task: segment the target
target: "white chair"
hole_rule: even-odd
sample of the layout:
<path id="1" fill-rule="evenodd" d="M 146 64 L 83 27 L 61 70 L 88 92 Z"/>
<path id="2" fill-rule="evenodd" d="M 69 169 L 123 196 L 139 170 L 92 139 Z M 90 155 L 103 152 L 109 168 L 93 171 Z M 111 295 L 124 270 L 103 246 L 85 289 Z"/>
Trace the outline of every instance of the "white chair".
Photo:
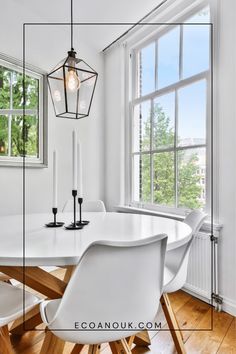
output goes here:
<path id="1" fill-rule="evenodd" d="M 184 354 L 185 352 L 182 334 L 179 327 L 178 322 L 173 311 L 172 307 L 167 294 L 174 292 L 181 289 L 184 285 L 186 281 L 187 277 L 188 266 L 189 256 L 191 247 L 194 237 L 198 232 L 207 216 L 206 214 L 198 210 L 194 210 L 188 215 L 183 222 L 189 225 L 192 229 L 192 236 L 190 240 L 184 245 L 172 250 L 166 252 L 165 266 L 164 273 L 164 283 L 163 294 L 161 298 L 161 302 L 164 313 L 174 342 L 176 350 L 178 354 Z"/>
<path id="2" fill-rule="evenodd" d="M 13 286 L 4 282 L 0 282 L 0 354 L 13 354 L 14 352 L 11 345 L 9 333 L 8 328 L 8 324 L 23 315 L 23 311 L 27 312 L 37 305 L 41 300 L 35 296 L 25 291 L 25 297 L 24 310 L 23 307 L 23 290 L 19 288 Z"/>
<path id="3" fill-rule="evenodd" d="M 84 201 L 83 204 L 83 212 L 106 212 L 106 209 L 103 201 L 99 200 L 94 200 L 96 201 Z M 62 212 L 72 212 L 73 210 L 73 201 L 74 200 L 70 199 L 65 204 L 62 210 Z"/>
<path id="4" fill-rule="evenodd" d="M 192 237 L 187 243 L 180 247 L 171 251 L 167 251 L 166 256 L 165 262 L 164 281 L 164 292 L 167 293 L 175 292 L 183 287 L 186 281 L 187 277 L 188 263 L 191 246 L 195 235 L 197 234 L 207 216 L 206 214 L 199 210 L 195 210 L 189 213 L 183 222 L 189 225 L 192 229 Z"/>
<path id="5" fill-rule="evenodd" d="M 126 353 L 132 353 L 125 339 L 139 332 L 138 322 L 146 323 L 154 320 L 158 307 L 163 285 L 164 260 L 166 248 L 167 236 L 162 234 L 142 240 L 126 242 L 116 242 L 102 241 L 91 244 L 83 254 L 71 278 L 62 299 L 57 300 L 45 301 L 39 305 L 43 321 L 54 334 L 64 341 L 78 343 L 74 348 L 73 353 L 77 353 L 86 344 L 90 345 L 89 349 L 91 353 L 99 353 L 101 343 L 109 342 L 111 347 Z M 80 330 L 75 330 L 75 323 L 85 324 L 88 328 L 91 323 L 106 325 L 110 323 L 111 329 L 114 323 L 127 323 L 132 321 L 134 327 L 128 330 Z M 46 337 L 40 353 L 44 354 L 49 346 Z M 51 339 L 55 344 L 55 337 Z"/>

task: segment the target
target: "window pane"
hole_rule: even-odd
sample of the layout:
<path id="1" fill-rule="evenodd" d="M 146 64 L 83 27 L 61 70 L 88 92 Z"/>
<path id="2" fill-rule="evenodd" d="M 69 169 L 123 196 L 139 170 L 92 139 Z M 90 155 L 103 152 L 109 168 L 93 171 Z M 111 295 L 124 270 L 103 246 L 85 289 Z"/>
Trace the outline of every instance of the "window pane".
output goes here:
<path id="1" fill-rule="evenodd" d="M 39 84 L 39 80 L 33 78 L 26 75 L 25 78 L 25 84 L 26 104 L 26 108 L 29 109 L 37 109 L 38 107 Z M 13 101 L 13 108 L 18 109 L 23 108 L 23 76 L 21 73 L 15 72 L 13 71 L 12 79 Z"/>
<path id="2" fill-rule="evenodd" d="M 209 47 L 210 25 L 204 23 L 210 23 L 210 13 L 209 8 L 206 8 L 185 22 L 192 23 L 200 23 L 197 25 L 184 25 L 183 28 L 183 77 L 185 78 L 196 74 L 209 69 Z"/>
<path id="3" fill-rule="evenodd" d="M 159 97 L 154 100 L 154 104 L 153 127 L 153 149 L 164 148 L 174 146 L 174 142 L 175 134 L 174 130 L 175 128 L 175 92 L 165 95 Z"/>
<path id="4" fill-rule="evenodd" d="M 195 149 L 189 149 L 183 150 L 178 152 L 178 207 L 188 208 L 193 209 L 204 208 L 205 204 L 205 198 L 206 192 L 205 188 L 206 168 L 206 148 L 197 148 Z"/>
<path id="5" fill-rule="evenodd" d="M 0 156 L 7 156 L 8 154 L 8 116 L 4 115 L 0 115 Z"/>
<path id="6" fill-rule="evenodd" d="M 26 108 L 31 109 L 38 109 L 38 105 L 39 87 L 39 80 L 28 76 L 26 76 Z"/>
<path id="7" fill-rule="evenodd" d="M 134 155 L 133 165 L 134 171 L 134 178 L 133 187 L 134 185 L 133 195 L 134 201 L 147 202 L 151 202 L 151 191 L 150 180 L 151 182 L 150 175 L 150 157 L 149 153 L 144 155 Z"/>
<path id="8" fill-rule="evenodd" d="M 161 37 L 158 41 L 158 89 L 165 87 L 178 81 L 179 79 L 179 49 L 180 31 L 178 26 L 176 28 L 170 31 L 166 34 Z"/>
<path id="9" fill-rule="evenodd" d="M 154 154 L 153 159 L 153 202 L 156 204 L 170 206 L 174 206 L 175 200 L 175 194 L 174 171 L 174 152 L 165 152 L 163 153 L 158 153 Z"/>
<path id="10" fill-rule="evenodd" d="M 28 114 L 25 118 L 25 130 L 26 128 L 25 136 L 26 140 L 25 143 L 26 155 L 32 157 L 39 157 L 38 140 L 38 120 L 37 116 L 29 116 Z M 23 120 L 22 116 L 12 116 L 11 143 L 11 156 L 23 156 L 23 138 L 22 134 L 23 124 Z"/>
<path id="11" fill-rule="evenodd" d="M 139 62 L 138 83 L 139 81 L 138 90 L 138 96 L 143 96 L 152 92 L 155 90 L 155 42 L 149 45 L 141 50 L 139 54 Z"/>
<path id="12" fill-rule="evenodd" d="M 150 101 L 146 101 L 139 105 L 135 106 L 134 111 L 134 125 L 133 130 L 134 128 L 133 150 L 134 152 L 145 151 L 150 150 L 150 129 L 151 121 L 150 123 L 151 117 L 151 105 Z"/>
<path id="13" fill-rule="evenodd" d="M 0 109 L 9 109 L 10 107 L 10 79 L 11 81 L 10 75 L 11 77 L 10 71 L 2 66 L 0 66 Z"/>
<path id="14" fill-rule="evenodd" d="M 178 95 L 179 103 L 178 107 L 179 111 L 178 116 L 178 146 L 186 146 L 200 144 L 205 144 L 206 140 L 206 82 L 207 81 L 203 80 L 196 83 L 189 85 L 178 91 Z"/>

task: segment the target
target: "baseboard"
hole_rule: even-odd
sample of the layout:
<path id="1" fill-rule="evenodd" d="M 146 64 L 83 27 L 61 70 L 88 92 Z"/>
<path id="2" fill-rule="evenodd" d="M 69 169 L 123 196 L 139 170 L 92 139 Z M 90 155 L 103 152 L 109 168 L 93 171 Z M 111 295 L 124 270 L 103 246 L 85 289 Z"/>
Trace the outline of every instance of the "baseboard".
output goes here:
<path id="1" fill-rule="evenodd" d="M 234 301 L 226 297 L 224 297 L 221 295 L 223 299 L 221 310 L 231 315 L 236 317 L 236 301 Z M 211 304 L 211 299 L 209 299 L 209 297 L 205 295 L 203 291 L 199 291 L 198 289 L 195 290 L 190 288 L 192 287 L 186 284 L 183 288 L 182 290 L 199 299 L 209 304 Z"/>
<path id="2" fill-rule="evenodd" d="M 209 304 L 211 304 L 211 299 L 209 299 L 209 297 L 203 292 L 198 291 L 200 290 L 196 291 L 195 291 L 188 286 L 187 285 L 183 287 L 182 290 L 191 295 L 194 297 L 195 297 Z"/>
<path id="3" fill-rule="evenodd" d="M 228 313 L 234 316 L 236 316 L 236 301 L 234 301 L 226 297 L 223 297 L 223 301 L 222 308 L 223 311 Z"/>

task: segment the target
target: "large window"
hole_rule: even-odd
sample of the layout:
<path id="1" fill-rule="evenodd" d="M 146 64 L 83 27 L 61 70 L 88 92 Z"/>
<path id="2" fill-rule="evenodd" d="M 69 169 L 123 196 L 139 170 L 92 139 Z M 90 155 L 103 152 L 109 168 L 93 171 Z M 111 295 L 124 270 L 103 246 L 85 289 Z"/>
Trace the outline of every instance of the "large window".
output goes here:
<path id="1" fill-rule="evenodd" d="M 21 163 L 24 152 L 23 135 L 23 79 L 22 68 L 16 64 L 0 59 L 0 165 L 16 165 Z M 44 75 L 35 72 L 27 70 L 25 78 L 26 99 L 25 114 L 25 148 L 26 160 L 29 165 L 39 165 L 45 163 L 45 126 L 43 117 L 45 113 L 43 109 L 43 99 L 45 98 L 44 87 Z"/>
<path id="2" fill-rule="evenodd" d="M 209 24 L 210 20 L 209 8 L 205 8 L 193 15 L 183 25 L 169 26 L 150 40 L 132 50 L 132 97 L 131 101 L 132 135 L 131 159 L 130 160 L 131 181 L 130 203 L 135 206 L 152 207 L 192 209 L 199 208 L 204 209 L 206 205 L 207 174 L 208 131 L 210 91 L 210 28 Z"/>

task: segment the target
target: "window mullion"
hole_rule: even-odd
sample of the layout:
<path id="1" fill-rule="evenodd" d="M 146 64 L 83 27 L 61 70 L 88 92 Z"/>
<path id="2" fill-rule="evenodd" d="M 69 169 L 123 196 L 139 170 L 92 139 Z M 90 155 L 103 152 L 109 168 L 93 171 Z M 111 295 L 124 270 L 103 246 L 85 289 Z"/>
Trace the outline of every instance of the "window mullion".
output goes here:
<path id="1" fill-rule="evenodd" d="M 180 82 L 183 78 L 183 25 L 180 25 L 180 33 L 179 50 L 179 76 Z"/>
<path id="2" fill-rule="evenodd" d="M 159 40 L 155 41 L 155 89 L 157 92 L 158 88 L 158 41 Z"/>
<path id="3" fill-rule="evenodd" d="M 175 207 L 178 208 L 178 152 L 177 148 L 178 142 L 178 92 L 179 91 L 175 90 L 175 128 L 174 147 L 174 178 L 175 196 Z"/>
<path id="4" fill-rule="evenodd" d="M 154 102 L 152 98 L 151 103 L 151 114 L 150 121 L 151 119 L 150 126 L 150 152 L 151 150 L 150 159 L 150 177 L 151 199 L 151 203 L 153 203 L 153 169 L 153 124 L 154 118 L 153 120 L 154 112 Z"/>
<path id="5" fill-rule="evenodd" d="M 8 117 L 8 155 L 10 158 L 11 154 L 11 140 L 12 122 L 12 115 L 11 113 Z M 14 109 L 13 108 L 13 86 L 12 88 L 13 80 L 13 73 L 11 70 L 10 75 L 10 110 Z"/>
<path id="6" fill-rule="evenodd" d="M 156 91 L 150 93 L 144 96 L 141 96 L 132 100 L 133 105 L 136 105 L 144 101 L 150 100 L 151 99 L 156 98 L 165 94 L 167 94 L 176 90 L 177 89 L 193 84 L 198 81 L 205 80 L 203 79 L 208 80 L 210 74 L 209 70 L 205 71 L 195 75 L 188 78 L 183 79 L 166 87 L 164 87 Z"/>

